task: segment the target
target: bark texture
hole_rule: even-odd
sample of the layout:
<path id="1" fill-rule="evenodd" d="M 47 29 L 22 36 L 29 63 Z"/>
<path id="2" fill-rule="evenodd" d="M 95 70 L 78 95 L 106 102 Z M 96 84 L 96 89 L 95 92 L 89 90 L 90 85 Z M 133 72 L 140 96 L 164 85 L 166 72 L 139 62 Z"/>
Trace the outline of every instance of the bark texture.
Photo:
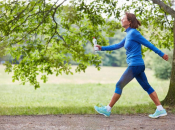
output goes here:
<path id="1" fill-rule="evenodd" d="M 174 38 L 174 44 L 173 55 L 172 68 L 170 82 L 168 93 L 164 100 L 162 102 L 163 105 L 175 106 L 175 19 L 174 22 L 173 30 L 174 36 L 173 34 Z"/>
<path id="2" fill-rule="evenodd" d="M 167 5 L 163 2 L 159 0 L 152 0 L 154 4 L 156 4 L 163 8 L 165 12 L 169 13 L 174 19 L 175 17 L 175 10 Z"/>

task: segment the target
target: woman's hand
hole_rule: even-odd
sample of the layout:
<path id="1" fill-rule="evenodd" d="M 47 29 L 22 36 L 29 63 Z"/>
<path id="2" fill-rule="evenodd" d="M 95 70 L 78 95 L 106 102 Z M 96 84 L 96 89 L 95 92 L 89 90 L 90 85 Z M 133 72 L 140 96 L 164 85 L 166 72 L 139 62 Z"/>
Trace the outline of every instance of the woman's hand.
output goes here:
<path id="1" fill-rule="evenodd" d="M 100 52 L 101 50 L 101 46 L 100 45 L 96 45 L 96 48 L 97 46 Z"/>
<path id="2" fill-rule="evenodd" d="M 167 61 L 168 61 L 168 55 L 164 54 L 162 58 Z"/>

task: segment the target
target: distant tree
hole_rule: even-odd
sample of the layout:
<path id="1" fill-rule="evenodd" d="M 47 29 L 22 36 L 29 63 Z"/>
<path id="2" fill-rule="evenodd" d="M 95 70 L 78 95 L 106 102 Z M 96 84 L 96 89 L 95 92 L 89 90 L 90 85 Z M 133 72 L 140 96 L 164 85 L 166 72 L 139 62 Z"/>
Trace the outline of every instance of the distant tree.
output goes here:
<path id="1" fill-rule="evenodd" d="M 152 66 L 152 67 L 154 71 L 156 77 L 162 79 L 169 79 L 171 75 L 172 66 L 171 62 L 172 64 L 172 58 L 173 54 L 172 51 L 168 50 L 164 50 L 165 53 L 169 55 L 169 61 L 167 62 L 162 62 L 162 59 L 158 56 L 152 56 L 152 61 L 153 59 Z"/>
<path id="2" fill-rule="evenodd" d="M 103 59 L 105 60 L 105 58 L 110 58 L 110 66 L 115 66 L 122 67 L 127 66 L 126 59 L 126 49 L 125 51 L 124 47 L 122 48 L 114 51 L 113 50 L 111 54 L 106 53 L 106 55 Z M 116 31 L 114 36 L 109 38 L 109 43 L 110 45 L 119 43 L 124 37 L 125 37 L 126 33 L 120 33 L 122 32 L 118 30 Z"/>

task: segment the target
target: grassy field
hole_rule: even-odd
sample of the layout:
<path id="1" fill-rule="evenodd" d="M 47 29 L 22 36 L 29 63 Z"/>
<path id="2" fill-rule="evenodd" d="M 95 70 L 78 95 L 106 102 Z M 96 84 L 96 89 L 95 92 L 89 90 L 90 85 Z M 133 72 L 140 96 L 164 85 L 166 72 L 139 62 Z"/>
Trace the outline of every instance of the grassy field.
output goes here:
<path id="1" fill-rule="evenodd" d="M 4 68 L 1 64 L 0 69 L 0 115 L 32 115 L 55 114 L 95 114 L 93 106 L 100 104 L 107 105 L 109 102 L 114 92 L 116 83 L 119 79 L 126 68 L 110 67 L 102 67 L 100 71 L 98 71 L 92 66 L 87 69 L 85 73 L 76 73 L 73 75 L 61 75 L 57 77 L 53 75 L 48 77 L 48 82 L 45 84 L 41 83 L 41 88 L 35 90 L 33 86 L 27 85 L 23 86 L 18 82 L 13 83 L 11 78 L 12 74 L 8 74 L 4 72 L 5 66 Z M 122 95 L 120 99 L 112 110 L 112 113 L 121 114 L 149 113 L 154 112 L 155 108 L 148 95 L 140 86 L 135 79 L 125 87 Z M 169 84 L 169 80 L 159 80 L 155 78 L 151 70 L 146 69 L 146 73 L 148 80 L 151 85 L 156 91 L 160 99 L 163 100 L 167 93 Z M 75 69 L 76 65 L 71 68 Z"/>

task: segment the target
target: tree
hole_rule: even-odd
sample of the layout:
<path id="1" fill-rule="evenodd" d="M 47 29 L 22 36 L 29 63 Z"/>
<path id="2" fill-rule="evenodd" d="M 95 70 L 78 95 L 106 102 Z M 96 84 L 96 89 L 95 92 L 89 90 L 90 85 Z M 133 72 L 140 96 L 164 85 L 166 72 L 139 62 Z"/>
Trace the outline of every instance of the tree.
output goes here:
<path id="1" fill-rule="evenodd" d="M 159 0 L 152 0 L 153 3 L 159 5 L 161 9 L 163 9 L 164 12 L 161 13 L 164 13 L 166 18 L 167 18 L 166 15 L 167 12 L 170 16 L 171 15 L 173 23 L 172 21 L 170 26 L 170 23 L 168 23 L 171 28 L 170 29 L 170 33 L 174 34 L 172 35 L 174 36 L 170 35 L 174 40 L 174 42 L 172 41 L 170 42 L 174 43 L 173 45 L 174 46 L 173 53 L 173 55 L 172 68 L 171 75 L 169 89 L 167 96 L 165 98 L 162 103 L 164 104 L 173 105 L 173 106 L 175 105 L 175 10 L 171 8 L 172 4 L 170 0 L 167 0 L 165 3 Z M 165 26 L 164 24 L 163 28 Z"/>
<path id="2" fill-rule="evenodd" d="M 20 65 L 13 65 L 6 61 L 6 72 L 14 72 L 13 81 L 17 80 L 21 80 L 24 85 L 27 81 L 37 88 L 41 86 L 37 80 L 37 74 L 42 73 L 41 79 L 45 82 L 47 81 L 47 75 L 55 73 L 54 74 L 58 75 L 64 73 L 68 74 L 72 74 L 71 69 L 70 60 L 78 62 L 78 67 L 76 68 L 76 72 L 85 71 L 88 65 L 95 65 L 97 69 L 100 69 L 101 58 L 97 55 L 91 53 L 85 54 L 85 50 L 83 47 L 88 41 L 92 41 L 92 37 L 97 37 L 99 44 L 103 45 L 107 45 L 108 41 L 104 37 L 103 33 L 111 31 L 117 27 L 112 27 L 112 25 L 115 25 L 115 22 L 107 21 L 102 17 L 100 13 L 92 12 L 93 7 L 86 8 L 87 14 L 81 12 L 76 9 L 79 7 L 75 7 L 74 1 L 70 1 L 71 5 L 67 6 L 63 6 L 63 3 L 67 0 L 63 0 L 60 4 L 58 1 L 51 3 L 46 2 L 46 0 L 38 0 L 18 1 L 1 1 L 0 4 L 1 11 L 0 14 L 0 33 L 1 31 L 0 40 L 0 52 L 1 56 L 9 54 L 12 55 L 14 59 L 20 60 Z M 112 31 L 111 33 L 106 33 L 105 36 L 110 35 L 115 35 Z M 22 59 L 19 58 L 22 56 Z"/>

